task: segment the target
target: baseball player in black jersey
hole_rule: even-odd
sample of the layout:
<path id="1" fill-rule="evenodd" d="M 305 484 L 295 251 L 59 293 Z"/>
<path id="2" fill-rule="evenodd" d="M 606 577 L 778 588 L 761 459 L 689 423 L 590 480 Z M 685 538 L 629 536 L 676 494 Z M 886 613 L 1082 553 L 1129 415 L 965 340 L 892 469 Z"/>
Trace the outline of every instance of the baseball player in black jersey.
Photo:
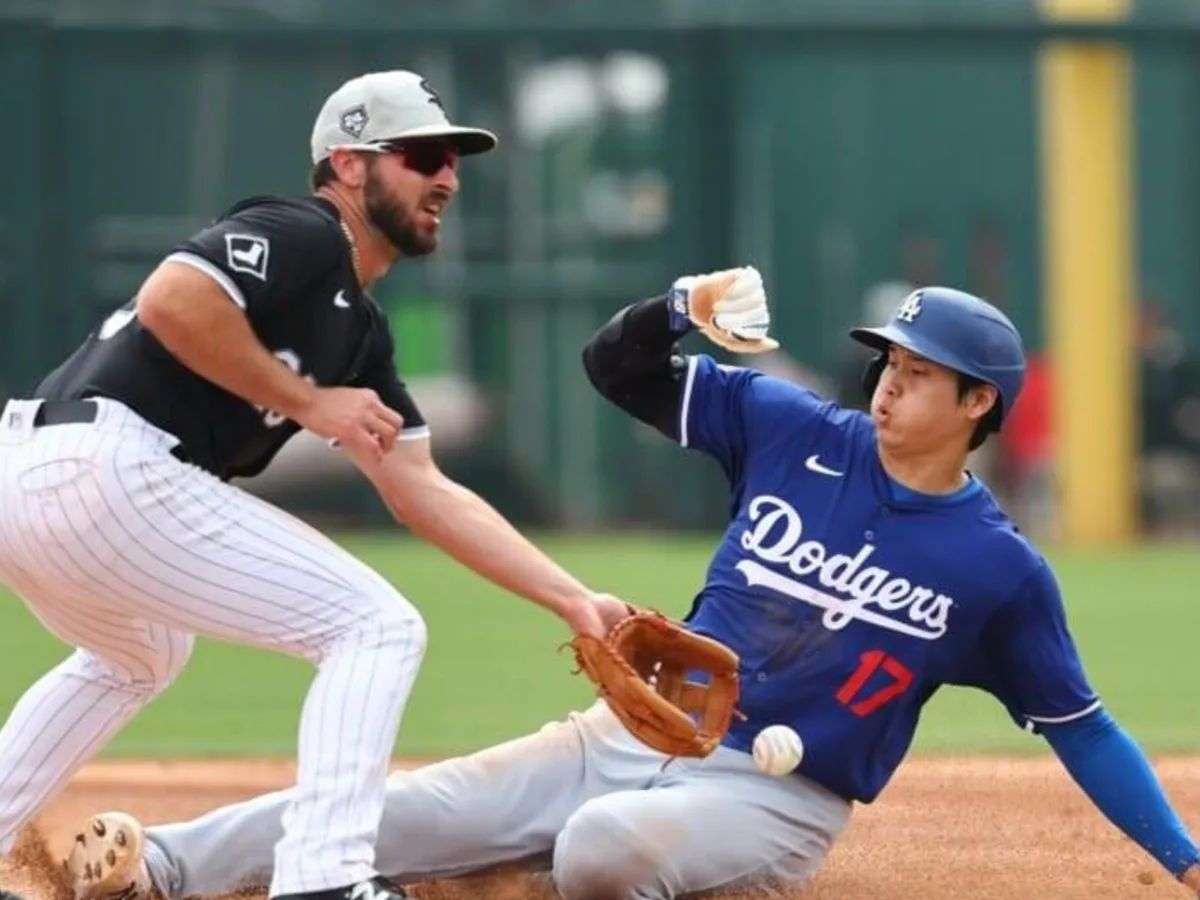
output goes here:
<path id="1" fill-rule="evenodd" d="M 440 216 L 458 189 L 457 159 L 495 146 L 492 133 L 450 124 L 437 94 L 415 73 L 393 70 L 352 79 L 331 95 L 317 117 L 312 138 L 314 196 L 299 199 L 256 197 L 242 202 L 168 254 L 130 303 L 110 315 L 72 356 L 41 383 L 32 399 L 9 401 L 0 420 L 0 575 L 47 628 L 78 650 L 25 693 L 0 732 L 0 853 L 11 849 L 17 830 L 136 712 L 171 683 L 187 662 L 195 633 L 265 647 L 308 659 L 318 668 L 300 719 L 298 785 L 277 847 L 271 895 L 378 900 L 403 894 L 378 877 L 374 861 L 387 761 L 425 646 L 425 626 L 413 606 L 377 574 L 305 524 L 227 483 L 260 472 L 291 436 L 304 427 L 340 446 L 376 488 L 397 519 L 482 575 L 560 615 L 575 632 L 600 635 L 626 611 L 618 599 L 590 591 L 531 545 L 478 496 L 443 476 L 431 458 L 428 427 L 397 374 L 387 318 L 366 291 L 399 257 L 427 254 L 436 248 Z M 100 821 L 77 841 L 68 864 L 80 900 L 115 896 L 131 889 L 120 861 L 136 849 Z"/>

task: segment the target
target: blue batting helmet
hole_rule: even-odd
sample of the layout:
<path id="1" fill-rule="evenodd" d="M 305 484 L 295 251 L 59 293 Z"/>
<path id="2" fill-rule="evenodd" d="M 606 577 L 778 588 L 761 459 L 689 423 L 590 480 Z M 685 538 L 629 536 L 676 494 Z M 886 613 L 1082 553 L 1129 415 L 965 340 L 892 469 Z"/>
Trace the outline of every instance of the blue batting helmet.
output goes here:
<path id="1" fill-rule="evenodd" d="M 885 354 L 892 343 L 946 367 L 993 385 L 999 393 L 997 427 L 1015 403 L 1024 379 L 1025 359 L 1020 334 L 1010 320 L 993 305 L 970 294 L 945 287 L 926 287 L 914 291 L 905 298 L 888 324 L 875 328 L 859 327 L 849 332 L 852 338 Z M 876 364 L 868 369 L 867 388 L 872 394 L 883 367 Z"/>

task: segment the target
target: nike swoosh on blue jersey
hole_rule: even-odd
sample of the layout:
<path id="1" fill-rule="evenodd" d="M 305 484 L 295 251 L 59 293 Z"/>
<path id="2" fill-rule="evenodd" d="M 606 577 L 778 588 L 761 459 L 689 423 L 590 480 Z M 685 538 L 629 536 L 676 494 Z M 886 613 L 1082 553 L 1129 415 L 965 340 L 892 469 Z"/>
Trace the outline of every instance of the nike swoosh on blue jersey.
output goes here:
<path id="1" fill-rule="evenodd" d="M 809 470 L 821 474 L 834 477 L 841 477 L 846 473 L 833 470 L 825 466 L 819 462 L 819 454 L 813 454 L 805 460 L 805 467 Z"/>

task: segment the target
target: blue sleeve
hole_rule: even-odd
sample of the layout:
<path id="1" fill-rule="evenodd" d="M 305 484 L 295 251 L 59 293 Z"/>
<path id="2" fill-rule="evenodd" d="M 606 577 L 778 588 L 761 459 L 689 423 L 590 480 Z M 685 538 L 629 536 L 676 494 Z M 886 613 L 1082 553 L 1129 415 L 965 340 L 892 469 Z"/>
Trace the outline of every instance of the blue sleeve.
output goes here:
<path id="1" fill-rule="evenodd" d="M 997 696 L 1018 722 L 1036 731 L 1041 727 L 1080 718 L 1099 708 L 1100 702 L 1088 682 L 1067 625 L 1065 611 L 1055 578 L 1044 560 L 1039 560 L 1037 568 L 1023 582 L 1013 600 L 1001 607 L 985 627 L 982 637 L 981 677 L 973 679 L 974 683 Z"/>
<path id="2" fill-rule="evenodd" d="M 1200 852 L 1171 806 L 1147 759 L 1138 746 L 1103 709 L 1070 723 L 1042 726 L 1043 734 L 1072 777 L 1107 818 L 1177 877 L 1200 860 Z"/>
<path id="3" fill-rule="evenodd" d="M 809 390 L 751 369 L 719 365 L 708 355 L 689 357 L 680 413 L 679 439 L 682 446 L 700 450 L 714 457 L 721 465 L 732 483 L 740 480 L 747 454 L 754 448 L 763 448 L 804 426 L 822 419 L 833 406 Z"/>

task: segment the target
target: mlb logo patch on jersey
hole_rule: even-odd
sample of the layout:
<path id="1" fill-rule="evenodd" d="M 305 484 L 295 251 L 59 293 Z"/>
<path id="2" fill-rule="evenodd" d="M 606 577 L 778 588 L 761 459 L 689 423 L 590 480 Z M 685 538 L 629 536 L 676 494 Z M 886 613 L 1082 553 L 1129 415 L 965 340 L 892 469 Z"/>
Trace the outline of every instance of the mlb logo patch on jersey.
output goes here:
<path id="1" fill-rule="evenodd" d="M 227 264 L 232 271 L 245 272 L 266 282 L 266 277 L 269 253 L 269 242 L 266 238 L 244 234 L 227 234 L 225 238 L 227 249 Z"/>

